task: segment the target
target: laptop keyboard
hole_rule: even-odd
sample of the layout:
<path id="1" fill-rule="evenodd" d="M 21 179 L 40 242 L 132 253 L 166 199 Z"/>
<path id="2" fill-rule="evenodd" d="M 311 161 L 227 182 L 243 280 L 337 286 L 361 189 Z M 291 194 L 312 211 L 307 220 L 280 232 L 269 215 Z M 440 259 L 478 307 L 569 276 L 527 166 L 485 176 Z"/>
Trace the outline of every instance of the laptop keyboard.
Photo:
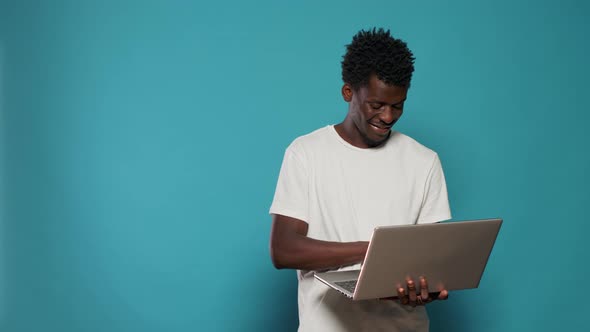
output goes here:
<path id="1" fill-rule="evenodd" d="M 351 280 L 349 281 L 335 282 L 335 284 L 350 292 L 350 293 L 354 293 L 355 288 L 357 283 L 357 280 Z"/>

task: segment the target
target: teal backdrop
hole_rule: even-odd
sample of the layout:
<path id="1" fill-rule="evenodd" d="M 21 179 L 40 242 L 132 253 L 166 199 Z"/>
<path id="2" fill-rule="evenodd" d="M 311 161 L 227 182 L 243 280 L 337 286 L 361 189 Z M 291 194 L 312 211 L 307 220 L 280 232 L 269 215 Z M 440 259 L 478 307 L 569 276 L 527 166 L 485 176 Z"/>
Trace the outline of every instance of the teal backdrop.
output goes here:
<path id="1" fill-rule="evenodd" d="M 500 216 L 505 220 L 479 289 L 452 293 L 449 301 L 430 305 L 432 331 L 578 331 L 589 330 L 587 290 L 590 257 L 588 208 L 590 204 L 589 108 L 590 6 L 586 1 L 239 1 L 0 1 L 0 137 L 2 156 L 0 242 L 0 331 L 295 331 L 297 324 L 295 272 L 274 269 L 268 256 L 269 219 L 268 212 L 285 147 L 296 137 L 344 118 L 347 108 L 340 95 L 340 62 L 345 46 L 359 29 L 376 26 L 391 29 L 394 35 L 407 41 L 416 56 L 416 70 L 405 113 L 397 128 L 439 153 L 446 174 L 454 220 Z"/>

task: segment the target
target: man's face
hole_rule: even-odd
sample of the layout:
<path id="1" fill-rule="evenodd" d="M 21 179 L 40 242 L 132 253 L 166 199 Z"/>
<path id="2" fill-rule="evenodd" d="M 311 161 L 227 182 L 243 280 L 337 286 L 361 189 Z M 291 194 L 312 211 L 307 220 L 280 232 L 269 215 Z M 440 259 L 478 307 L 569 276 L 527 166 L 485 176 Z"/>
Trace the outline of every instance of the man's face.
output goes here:
<path id="1" fill-rule="evenodd" d="M 383 143 L 389 136 L 391 128 L 402 115 L 404 103 L 407 95 L 407 87 L 392 86 L 388 85 L 373 75 L 365 87 L 361 87 L 356 90 L 346 83 L 342 89 L 343 98 L 349 103 L 349 111 L 345 121 L 346 135 L 350 143 L 358 147 L 365 148 L 375 147 Z"/>

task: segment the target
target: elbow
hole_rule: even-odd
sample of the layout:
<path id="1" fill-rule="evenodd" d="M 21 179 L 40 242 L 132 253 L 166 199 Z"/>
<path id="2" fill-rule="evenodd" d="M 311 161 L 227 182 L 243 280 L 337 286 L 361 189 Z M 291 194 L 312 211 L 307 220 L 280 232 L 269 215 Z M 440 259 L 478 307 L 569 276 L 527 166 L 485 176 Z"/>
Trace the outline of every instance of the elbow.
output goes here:
<path id="1" fill-rule="evenodd" d="M 270 256 L 270 260 L 272 261 L 272 265 L 278 270 L 284 269 L 286 267 L 284 263 L 278 258 L 276 254 L 271 251 Z"/>
<path id="2" fill-rule="evenodd" d="M 283 269 L 287 267 L 287 263 L 285 261 L 285 255 L 283 251 L 282 251 L 280 247 L 278 247 L 271 242 L 270 249 L 270 256 L 273 266 L 277 269 Z"/>
<path id="3" fill-rule="evenodd" d="M 270 236 L 269 247 L 271 262 L 276 269 L 301 269 L 301 264 L 302 254 L 304 251 L 306 237 L 301 234 L 307 231 L 305 230 L 300 230 L 291 223 L 289 222 L 282 222 L 274 220 Z"/>

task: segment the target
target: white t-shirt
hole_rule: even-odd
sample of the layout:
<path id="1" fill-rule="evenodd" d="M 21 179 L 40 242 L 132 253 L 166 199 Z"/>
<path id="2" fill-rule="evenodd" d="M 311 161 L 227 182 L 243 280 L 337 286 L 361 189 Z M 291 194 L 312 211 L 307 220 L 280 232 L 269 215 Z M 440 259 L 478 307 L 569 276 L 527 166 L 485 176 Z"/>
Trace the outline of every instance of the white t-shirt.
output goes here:
<path id="1" fill-rule="evenodd" d="M 326 126 L 307 135 L 297 138 L 286 150 L 270 212 L 299 219 L 308 223 L 308 237 L 320 240 L 343 242 L 368 241 L 375 226 L 425 223 L 433 223 L 451 218 L 444 175 L 437 154 L 404 134 L 393 130 L 387 142 L 377 148 L 363 149 L 353 146 L 340 137 L 333 126 Z M 300 331 L 428 331 L 428 319 L 424 307 L 413 308 L 399 305 L 396 301 L 371 300 L 363 301 L 352 301 L 314 279 L 312 271 L 298 271 L 299 287 L 298 303 L 299 309 Z M 359 269 L 358 265 L 345 269 Z"/>

